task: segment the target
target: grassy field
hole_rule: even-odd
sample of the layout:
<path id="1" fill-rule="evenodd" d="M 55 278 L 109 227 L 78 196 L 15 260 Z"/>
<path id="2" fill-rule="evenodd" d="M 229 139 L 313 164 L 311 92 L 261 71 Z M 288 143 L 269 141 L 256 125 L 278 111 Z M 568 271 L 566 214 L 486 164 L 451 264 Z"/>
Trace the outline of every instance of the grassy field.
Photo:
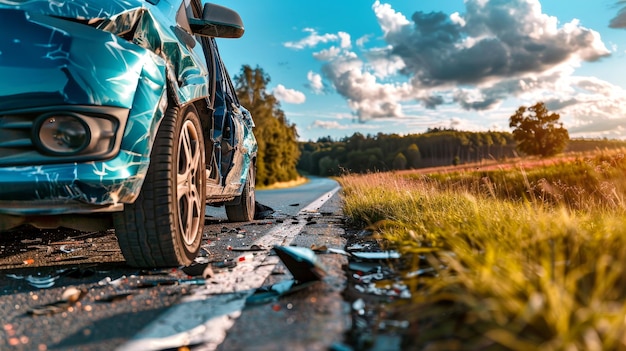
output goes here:
<path id="1" fill-rule="evenodd" d="M 411 265 L 405 279 L 413 294 L 412 300 L 392 307 L 403 313 L 403 317 L 413 323 L 405 344 L 406 349 L 436 350 L 626 350 L 626 209 L 624 202 L 626 191 L 626 160 L 622 149 L 564 161 L 541 167 L 525 167 L 522 162 L 517 168 L 423 174 L 411 173 L 380 173 L 365 175 L 347 175 L 339 178 L 344 190 L 344 212 L 354 226 L 371 228 L 378 232 L 384 246 L 400 250 Z"/>

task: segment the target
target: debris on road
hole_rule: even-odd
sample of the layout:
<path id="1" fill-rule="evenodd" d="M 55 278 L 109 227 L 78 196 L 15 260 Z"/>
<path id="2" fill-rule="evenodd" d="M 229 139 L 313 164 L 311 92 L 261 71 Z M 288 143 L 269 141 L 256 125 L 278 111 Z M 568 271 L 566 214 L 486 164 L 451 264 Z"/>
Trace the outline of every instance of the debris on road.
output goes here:
<path id="1" fill-rule="evenodd" d="M 317 259 L 317 257 L 311 249 L 302 247 L 278 246 L 274 246 L 274 250 L 298 283 L 302 283 L 321 279 L 325 274 L 325 269 Z"/>
<path id="2" fill-rule="evenodd" d="M 254 244 L 253 245 L 241 247 L 231 247 L 231 251 L 263 251 L 268 250 L 264 248 L 260 245 Z"/>
<path id="3" fill-rule="evenodd" d="M 208 279 L 214 276 L 214 272 L 209 261 L 200 263 L 196 261 L 189 266 L 183 267 L 182 270 L 184 273 L 192 277 L 200 276 L 204 279 Z"/>
<path id="4" fill-rule="evenodd" d="M 35 316 L 38 315 L 45 315 L 54 314 L 66 311 L 70 309 L 87 294 L 87 290 L 80 289 L 73 287 L 68 287 L 62 294 L 61 299 L 55 302 L 43 305 L 38 307 L 32 308 L 26 312 L 29 314 Z"/>
<path id="5" fill-rule="evenodd" d="M 322 279 L 326 273 L 324 267 L 321 266 L 314 251 L 308 248 L 300 247 L 274 246 L 274 250 L 295 279 L 287 280 L 259 288 L 250 296 L 246 300 L 246 304 L 252 305 L 255 304 L 261 304 L 271 302 L 282 296 L 287 295 L 308 287 L 312 284 Z"/>

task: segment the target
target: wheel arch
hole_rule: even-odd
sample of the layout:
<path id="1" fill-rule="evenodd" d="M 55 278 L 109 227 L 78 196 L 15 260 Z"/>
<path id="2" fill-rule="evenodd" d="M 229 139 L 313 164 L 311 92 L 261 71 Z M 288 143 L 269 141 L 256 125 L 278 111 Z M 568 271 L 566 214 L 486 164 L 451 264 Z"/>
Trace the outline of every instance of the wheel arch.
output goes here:
<path id="1" fill-rule="evenodd" d="M 181 99 L 182 97 L 180 90 L 176 83 L 170 78 L 167 85 L 167 104 L 173 104 L 182 110 L 190 104 L 193 105 L 198 113 L 202 126 L 203 134 L 205 141 L 210 141 L 212 136 L 211 131 L 213 128 L 213 113 L 208 101 L 209 101 L 209 96 L 197 96 L 191 99 L 185 101 Z M 207 145 L 212 147 L 212 142 L 204 144 Z"/>

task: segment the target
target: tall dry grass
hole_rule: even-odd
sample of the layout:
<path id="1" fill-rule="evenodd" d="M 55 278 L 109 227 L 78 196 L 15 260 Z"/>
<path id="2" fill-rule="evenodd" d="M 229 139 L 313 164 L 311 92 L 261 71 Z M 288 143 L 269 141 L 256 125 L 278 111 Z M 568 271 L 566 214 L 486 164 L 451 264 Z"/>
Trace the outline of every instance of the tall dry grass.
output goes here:
<path id="1" fill-rule="evenodd" d="M 446 179 L 401 176 L 391 173 L 343 176 L 340 181 L 344 189 L 344 211 L 354 225 L 375 228 L 381 235 L 385 244 L 401 251 L 405 259 L 413 262 L 412 271 L 405 273 L 414 298 L 399 309 L 412 324 L 412 330 L 405 339 L 405 348 L 430 350 L 626 350 L 626 213 L 623 206 L 624 170 L 619 153 L 608 155 L 601 153 L 593 159 L 583 160 L 588 178 L 581 183 L 572 171 L 582 162 L 552 166 L 542 170 L 512 170 L 490 179 L 489 188 L 477 186 L 485 174 L 445 175 Z M 577 187 L 578 200 L 571 201 L 534 193 L 532 186 L 534 171 L 551 184 L 560 184 L 560 188 Z M 492 189 L 512 188 L 525 187 L 527 196 L 514 195 L 508 197 Z M 436 274 L 416 275 L 419 268 L 433 268 Z M 568 175 L 548 180 L 546 175 Z M 602 186 L 612 189 L 606 193 Z"/>

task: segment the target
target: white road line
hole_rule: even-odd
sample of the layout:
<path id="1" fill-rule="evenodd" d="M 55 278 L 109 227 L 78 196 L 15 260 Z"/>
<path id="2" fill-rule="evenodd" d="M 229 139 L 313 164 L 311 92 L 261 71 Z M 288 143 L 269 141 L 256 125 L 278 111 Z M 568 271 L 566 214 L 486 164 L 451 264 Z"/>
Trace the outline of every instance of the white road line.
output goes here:
<path id="1" fill-rule="evenodd" d="M 269 251 L 260 251 L 249 261 L 240 262 L 232 271 L 219 273 L 207 281 L 205 285 L 194 290 L 192 294 L 170 308 L 126 343 L 117 348 L 118 351 L 142 350 L 147 351 L 160 350 L 188 345 L 203 345 L 196 350 L 215 350 L 223 341 L 227 332 L 236 321 L 245 305 L 246 298 L 262 285 L 279 261 L 278 257 L 269 255 Z M 254 242 L 254 244 L 268 248 L 278 245 L 288 245 L 306 224 L 306 216 L 314 213 L 341 188 L 336 187 L 300 210 L 297 221 L 285 221 Z"/>

